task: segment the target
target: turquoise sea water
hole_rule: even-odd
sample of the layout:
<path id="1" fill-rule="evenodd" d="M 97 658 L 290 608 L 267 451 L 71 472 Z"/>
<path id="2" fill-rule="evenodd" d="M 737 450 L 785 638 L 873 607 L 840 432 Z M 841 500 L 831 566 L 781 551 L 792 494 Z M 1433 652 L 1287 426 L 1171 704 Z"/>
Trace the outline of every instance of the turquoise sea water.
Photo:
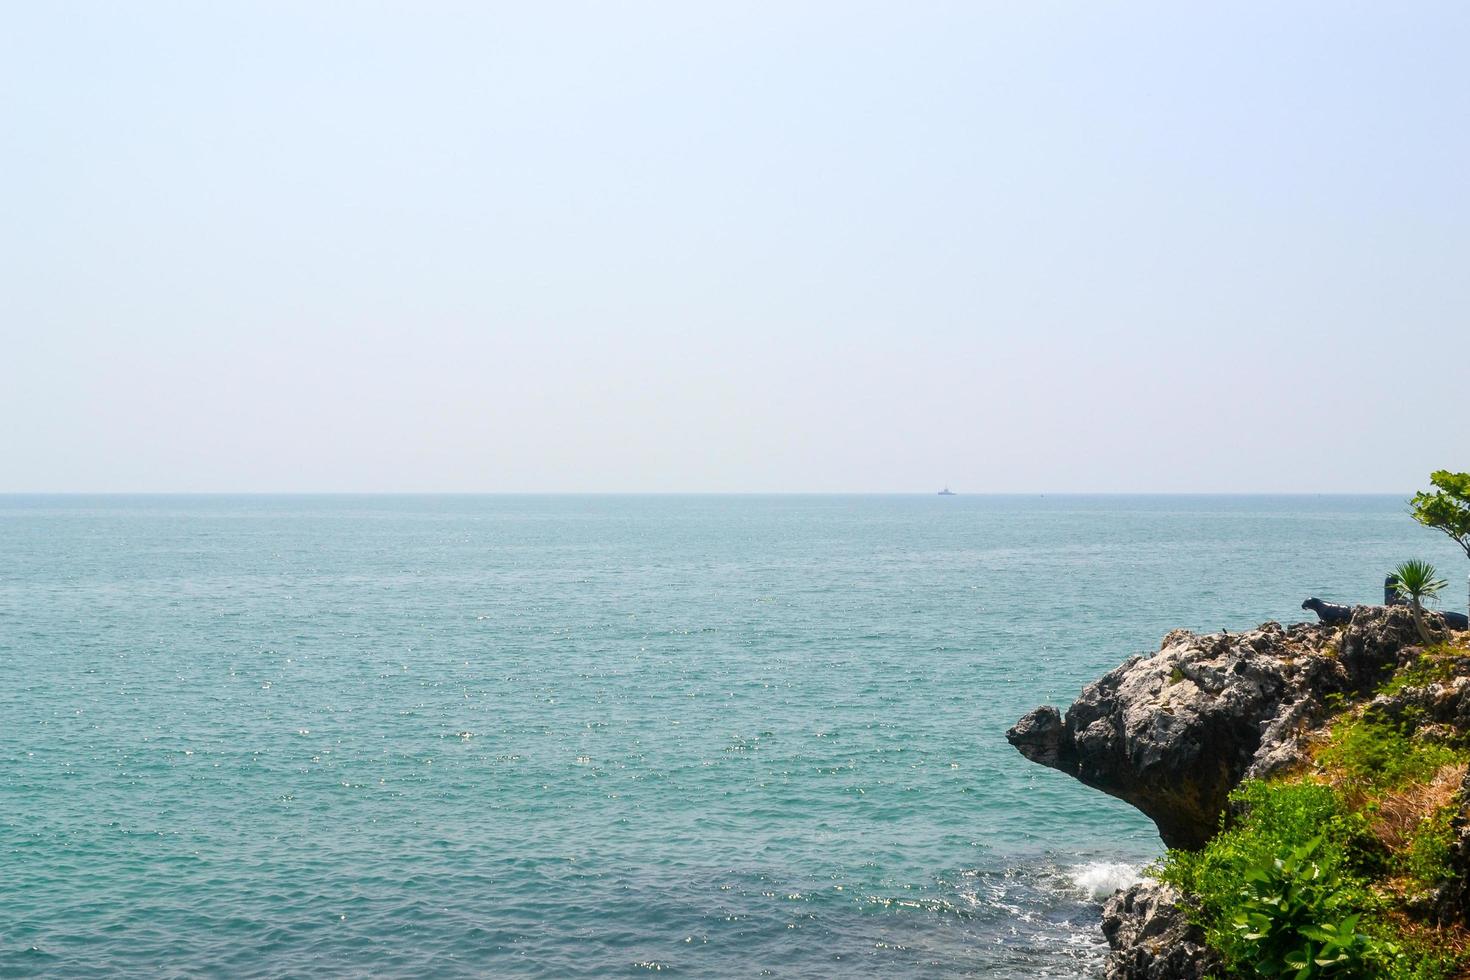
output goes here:
<path id="1" fill-rule="evenodd" d="M 1448 541 L 1411 523 L 1399 498 L 1297 497 L 0 497 L 0 975 L 433 976 L 879 976 L 1092 977 L 1100 957 L 1096 897 L 1160 851 L 1150 825 L 1127 807 L 1020 759 L 1002 731 L 1037 702 L 1067 703 L 1085 683 L 1178 626 L 1211 630 L 1301 619 L 1300 599 L 1374 600 L 1385 568 L 1410 555 L 1438 560 L 1462 609 L 1465 564 Z"/>

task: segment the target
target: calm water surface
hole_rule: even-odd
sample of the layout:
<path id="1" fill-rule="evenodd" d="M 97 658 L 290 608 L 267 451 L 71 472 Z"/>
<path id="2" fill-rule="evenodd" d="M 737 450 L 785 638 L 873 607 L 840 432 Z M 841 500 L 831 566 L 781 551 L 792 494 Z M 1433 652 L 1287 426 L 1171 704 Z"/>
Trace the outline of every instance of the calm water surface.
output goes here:
<path id="1" fill-rule="evenodd" d="M 1447 540 L 1410 522 L 1399 498 L 911 497 L 0 497 L 0 975 L 48 975 L 827 976 L 1095 977 L 1099 896 L 1160 852 L 1149 824 L 1127 807 L 1019 759 L 1001 733 L 1035 703 L 1069 701 L 1083 684 L 1178 626 L 1209 630 L 1300 619 L 1302 597 L 1373 600 L 1386 567 L 1413 555 L 1439 561 L 1462 609 L 1464 563 Z"/>

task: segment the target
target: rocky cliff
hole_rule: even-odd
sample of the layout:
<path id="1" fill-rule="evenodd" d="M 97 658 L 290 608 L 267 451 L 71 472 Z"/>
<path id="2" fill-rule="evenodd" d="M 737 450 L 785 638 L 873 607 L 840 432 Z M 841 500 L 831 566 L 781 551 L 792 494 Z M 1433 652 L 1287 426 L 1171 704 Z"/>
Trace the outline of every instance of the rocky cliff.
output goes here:
<path id="1" fill-rule="evenodd" d="M 1359 606 L 1345 626 L 1266 624 L 1249 632 L 1197 635 L 1183 630 L 1169 633 L 1156 654 L 1134 657 L 1085 688 L 1065 713 L 1049 705 L 1032 710 L 1006 736 L 1027 759 L 1063 772 L 1135 806 L 1154 821 L 1165 845 L 1191 850 L 1203 847 L 1216 832 L 1232 792 L 1243 780 L 1269 777 L 1307 766 L 1307 748 L 1333 714 L 1347 705 L 1363 705 L 1388 717 L 1404 711 L 1418 724 L 1459 725 L 1470 734 L 1470 659 L 1461 674 L 1418 687 L 1400 683 L 1392 696 L 1376 694 L 1395 671 L 1418 655 L 1421 639 L 1408 610 L 1402 607 Z M 1113 897 L 1105 908 L 1104 931 L 1114 950 L 1108 976 L 1117 980 L 1204 977 L 1220 966 L 1180 909 L 1180 896 L 1167 886 L 1148 882 Z M 1470 869 L 1470 830 L 1458 823 L 1458 859 Z M 1463 879 L 1440 890 L 1470 900 L 1470 887 Z M 1454 906 L 1457 899 L 1445 894 L 1441 908 Z"/>

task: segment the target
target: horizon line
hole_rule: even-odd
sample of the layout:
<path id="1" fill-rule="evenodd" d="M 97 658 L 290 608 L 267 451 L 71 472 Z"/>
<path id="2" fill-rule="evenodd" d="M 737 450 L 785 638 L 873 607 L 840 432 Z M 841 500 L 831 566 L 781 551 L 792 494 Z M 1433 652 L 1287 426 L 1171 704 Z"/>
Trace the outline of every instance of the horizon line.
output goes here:
<path id="1" fill-rule="evenodd" d="M 0 497 L 430 497 L 623 496 L 696 496 L 719 497 L 757 496 L 859 496 L 921 497 L 946 495 L 932 490 L 625 490 L 217 490 L 0 490 Z M 1411 496 L 1413 491 L 1358 490 L 1342 491 L 1290 490 L 1044 490 L 996 490 L 992 491 L 953 491 L 951 495 L 973 497 L 1118 497 L 1141 496 L 1184 497 L 1238 497 L 1261 496 L 1303 497 Z"/>

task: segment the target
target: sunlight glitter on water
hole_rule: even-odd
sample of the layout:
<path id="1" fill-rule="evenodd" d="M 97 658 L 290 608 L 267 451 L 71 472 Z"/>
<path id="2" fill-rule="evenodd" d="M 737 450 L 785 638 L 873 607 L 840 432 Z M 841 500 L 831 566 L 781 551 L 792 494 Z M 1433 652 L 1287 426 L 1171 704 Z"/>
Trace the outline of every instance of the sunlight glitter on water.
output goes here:
<path id="1" fill-rule="evenodd" d="M 1303 594 L 1370 598 L 1360 570 L 1407 549 L 1437 559 L 1434 541 L 1414 539 L 1394 500 L 1059 498 L 666 498 L 67 498 L 0 498 L 0 762 L 0 835 L 8 892 L 0 973 L 144 975 L 164 961 L 182 973 L 434 976 L 619 976 L 662 966 L 683 974 L 824 977 L 852 973 L 1018 978 L 1095 976 L 1102 958 L 1099 904 L 1161 851 L 1152 826 L 1120 803 L 1019 759 L 1001 733 L 1035 703 L 1059 701 L 1174 627 L 1219 628 L 1293 616 Z"/>

